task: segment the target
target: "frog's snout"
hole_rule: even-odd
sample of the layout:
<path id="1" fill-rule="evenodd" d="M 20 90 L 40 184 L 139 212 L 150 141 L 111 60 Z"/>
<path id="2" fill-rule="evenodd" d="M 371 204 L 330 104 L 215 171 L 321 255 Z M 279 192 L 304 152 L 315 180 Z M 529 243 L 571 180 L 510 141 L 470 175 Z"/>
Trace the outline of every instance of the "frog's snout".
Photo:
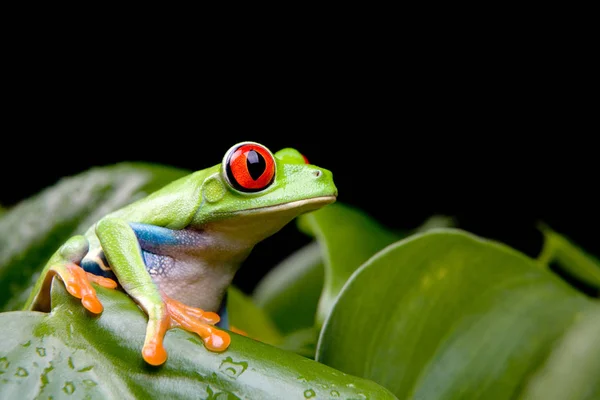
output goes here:
<path id="1" fill-rule="evenodd" d="M 321 185 L 325 185 L 328 195 L 336 197 L 338 196 L 338 190 L 333 181 L 332 173 L 328 170 L 320 168 L 317 168 L 312 171 L 313 178 Z"/>

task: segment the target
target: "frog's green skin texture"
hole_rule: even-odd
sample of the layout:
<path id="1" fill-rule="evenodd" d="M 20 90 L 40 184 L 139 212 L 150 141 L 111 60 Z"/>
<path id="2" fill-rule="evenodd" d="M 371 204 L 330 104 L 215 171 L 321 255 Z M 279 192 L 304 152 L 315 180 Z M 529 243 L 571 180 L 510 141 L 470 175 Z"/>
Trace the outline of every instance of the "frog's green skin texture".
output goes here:
<path id="1" fill-rule="evenodd" d="M 71 238 L 50 258 L 24 309 L 48 311 L 50 307 L 49 289 L 52 276 L 58 275 L 68 286 L 74 275 L 70 266 L 76 265 L 91 273 L 115 279 L 149 316 L 146 339 L 143 353 L 145 360 L 153 364 L 161 364 L 167 358 L 152 352 L 161 352 L 164 332 L 171 327 L 167 299 L 173 299 L 193 308 L 226 314 L 222 306 L 224 295 L 235 273 L 257 243 L 275 233 L 300 214 L 315 210 L 336 200 L 337 191 L 330 171 L 307 163 L 305 158 L 296 150 L 288 148 L 273 154 L 256 142 L 243 142 L 232 147 L 221 163 L 179 179 L 148 196 L 105 216 L 89 228 L 85 234 Z M 274 164 L 274 177 L 268 187 L 255 192 L 245 192 L 235 188 L 227 174 L 226 166 L 233 151 L 243 145 L 261 147 L 266 158 L 272 157 Z M 102 309 L 100 304 L 96 308 L 84 293 L 82 302 L 89 310 Z M 226 318 L 221 318 L 222 327 L 228 328 Z M 211 348 L 209 340 L 205 338 L 206 347 Z M 197 316 L 193 311 L 190 316 Z"/>

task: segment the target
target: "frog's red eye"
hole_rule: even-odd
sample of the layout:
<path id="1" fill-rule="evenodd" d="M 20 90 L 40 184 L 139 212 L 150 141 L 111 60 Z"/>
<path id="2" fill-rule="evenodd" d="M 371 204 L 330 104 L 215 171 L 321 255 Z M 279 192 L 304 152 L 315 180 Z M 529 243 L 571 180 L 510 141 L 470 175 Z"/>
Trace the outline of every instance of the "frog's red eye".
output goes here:
<path id="1" fill-rule="evenodd" d="M 255 143 L 244 143 L 233 149 L 229 152 L 224 161 L 227 177 L 231 185 L 236 189 L 243 192 L 254 192 L 266 189 L 273 181 L 275 174 L 275 163 L 272 154 L 264 147 Z"/>

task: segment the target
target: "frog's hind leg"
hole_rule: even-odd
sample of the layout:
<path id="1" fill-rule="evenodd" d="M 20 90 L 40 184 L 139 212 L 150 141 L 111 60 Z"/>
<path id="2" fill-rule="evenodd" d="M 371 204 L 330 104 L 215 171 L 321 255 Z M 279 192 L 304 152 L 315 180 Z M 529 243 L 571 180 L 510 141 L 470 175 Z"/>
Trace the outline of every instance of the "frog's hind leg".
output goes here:
<path id="1" fill-rule="evenodd" d="M 41 287 L 35 288 L 30 301 L 31 305 L 27 308 L 34 310 L 45 311 L 50 311 L 50 290 L 52 281 L 54 276 L 58 276 L 64 283 L 67 290 L 71 295 L 81 300 L 82 305 L 91 312 L 97 314 L 103 312 L 103 307 L 98 298 L 95 291 L 90 282 L 93 282 L 101 286 L 113 289 L 117 287 L 117 283 L 113 280 L 92 274 L 83 270 L 80 266 L 82 260 L 88 252 L 89 244 L 86 238 L 82 234 L 71 238 L 64 244 L 59 249 L 50 259 L 44 271 L 45 277 L 40 283 Z"/>

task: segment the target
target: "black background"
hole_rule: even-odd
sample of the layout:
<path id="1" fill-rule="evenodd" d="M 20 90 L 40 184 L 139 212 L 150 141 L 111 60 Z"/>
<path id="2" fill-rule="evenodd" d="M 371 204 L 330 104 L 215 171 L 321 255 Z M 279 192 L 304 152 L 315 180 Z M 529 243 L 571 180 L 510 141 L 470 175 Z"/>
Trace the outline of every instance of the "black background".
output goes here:
<path id="1" fill-rule="evenodd" d="M 211 91 L 204 90 L 202 78 L 190 84 L 183 78 L 157 83 L 128 72 L 130 80 L 119 79 L 117 83 L 104 76 L 84 76 L 80 87 L 71 76 L 67 88 L 62 81 L 43 76 L 14 91 L 6 109 L 0 164 L 3 177 L 0 204 L 10 206 L 65 177 L 94 166 L 129 160 L 151 161 L 196 170 L 219 163 L 228 147 L 242 140 L 258 141 L 275 151 L 283 147 L 297 147 L 312 163 L 331 170 L 339 191 L 339 201 L 358 207 L 393 229 L 412 229 L 435 212 L 456 217 L 461 228 L 486 237 L 499 240 L 535 257 L 543 241 L 535 223 L 542 220 L 593 253 L 600 254 L 600 245 L 595 228 L 600 221 L 597 204 L 597 124 L 593 123 L 594 109 L 563 84 L 548 84 L 545 73 L 497 69 L 478 74 L 451 69 L 421 68 L 417 65 L 408 70 L 373 68 L 362 70 L 313 69 L 311 74 L 243 75 L 229 81 L 215 81 L 205 77 Z M 268 269 L 309 240 L 292 225 L 258 245 L 236 278 L 236 283 L 248 292 Z"/>

